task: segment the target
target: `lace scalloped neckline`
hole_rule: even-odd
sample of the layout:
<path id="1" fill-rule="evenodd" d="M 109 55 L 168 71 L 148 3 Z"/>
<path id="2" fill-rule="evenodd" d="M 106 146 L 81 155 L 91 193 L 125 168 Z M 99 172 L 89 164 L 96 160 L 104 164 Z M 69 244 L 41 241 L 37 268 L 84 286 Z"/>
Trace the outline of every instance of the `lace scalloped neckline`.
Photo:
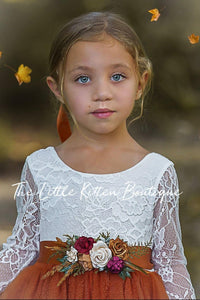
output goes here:
<path id="1" fill-rule="evenodd" d="M 156 153 L 152 152 L 151 152 L 147 154 L 137 163 L 131 167 L 127 169 L 118 172 L 110 173 L 98 173 L 100 174 L 92 173 L 82 172 L 74 169 L 72 168 L 63 161 L 59 156 L 57 152 L 53 146 L 48 147 L 51 149 L 55 157 L 63 166 L 69 170 L 70 170 L 76 173 L 81 175 L 96 176 L 111 176 L 116 175 L 123 174 L 132 170 L 139 166 L 140 166 L 152 155 Z"/>

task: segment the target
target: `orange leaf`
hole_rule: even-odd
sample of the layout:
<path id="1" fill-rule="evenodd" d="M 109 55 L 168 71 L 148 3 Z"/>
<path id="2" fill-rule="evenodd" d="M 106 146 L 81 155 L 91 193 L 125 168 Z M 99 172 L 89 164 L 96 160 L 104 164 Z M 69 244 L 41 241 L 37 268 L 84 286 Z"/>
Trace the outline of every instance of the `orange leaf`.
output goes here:
<path id="1" fill-rule="evenodd" d="M 0 51 L 0 59 L 2 56 L 2 51 Z"/>
<path id="2" fill-rule="evenodd" d="M 15 76 L 20 86 L 23 82 L 25 83 L 29 83 L 31 80 L 31 78 L 29 74 L 33 71 L 29 68 L 30 67 L 25 66 L 22 64 L 21 64 L 18 69 L 17 73 L 15 73 Z"/>
<path id="3" fill-rule="evenodd" d="M 152 14 L 151 23 L 153 21 L 157 21 L 160 16 L 159 10 L 156 8 L 154 9 L 152 9 L 148 11 L 148 12 Z"/>
<path id="4" fill-rule="evenodd" d="M 188 36 L 188 38 L 191 44 L 195 44 L 199 42 L 199 35 L 195 36 L 195 34 L 190 34 L 192 35 Z"/>

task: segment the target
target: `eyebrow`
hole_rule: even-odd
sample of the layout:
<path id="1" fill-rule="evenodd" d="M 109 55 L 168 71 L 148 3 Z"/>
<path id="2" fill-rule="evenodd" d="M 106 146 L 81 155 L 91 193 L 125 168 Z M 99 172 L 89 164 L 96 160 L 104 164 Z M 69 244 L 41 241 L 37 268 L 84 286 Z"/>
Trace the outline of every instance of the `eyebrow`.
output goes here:
<path id="1" fill-rule="evenodd" d="M 87 66 L 77 66 L 75 67 L 71 70 L 69 70 L 69 73 L 72 73 L 76 71 L 89 71 L 93 68 L 91 68 Z"/>
<path id="2" fill-rule="evenodd" d="M 69 72 L 70 74 L 77 71 L 91 71 L 94 69 L 88 66 L 83 66 L 79 65 L 81 66 L 76 66 L 71 70 L 69 70 Z M 113 64 L 109 65 L 109 67 L 115 69 L 120 68 L 124 68 L 129 70 L 130 71 L 131 71 L 131 67 L 129 65 L 122 63 L 115 63 L 117 64 Z"/>
<path id="3" fill-rule="evenodd" d="M 118 63 L 116 64 L 112 64 L 111 67 L 116 68 L 121 68 L 119 67 L 125 68 L 131 70 L 131 67 L 129 65 L 122 63 Z"/>

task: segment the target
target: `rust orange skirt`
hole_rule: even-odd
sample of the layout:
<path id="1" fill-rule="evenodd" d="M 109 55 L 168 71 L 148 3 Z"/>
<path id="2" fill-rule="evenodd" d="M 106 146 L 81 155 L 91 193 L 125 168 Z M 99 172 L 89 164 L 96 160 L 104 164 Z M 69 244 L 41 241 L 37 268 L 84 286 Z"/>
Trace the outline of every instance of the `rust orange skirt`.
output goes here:
<path id="1" fill-rule="evenodd" d="M 113 274 L 106 271 L 95 273 L 96 270 L 88 271 L 81 275 L 68 277 L 58 288 L 57 284 L 63 276 L 63 273 L 57 273 L 43 280 L 42 276 L 48 272 L 58 261 L 54 258 L 48 264 L 48 257 L 52 254 L 51 250 L 45 248 L 45 245 L 51 246 L 55 246 L 55 242 L 51 242 L 41 242 L 40 247 L 40 256 L 36 263 L 23 269 L 19 274 L 8 286 L 5 291 L 1 294 L 0 299 L 168 299 L 161 277 L 155 272 L 149 272 L 145 274 L 139 271 L 131 272 L 131 278 L 127 278 L 124 280 L 117 274 Z M 150 252 L 131 261 L 145 269 L 151 269 L 152 265 L 150 261 L 151 255 L 151 250 L 148 251 Z"/>

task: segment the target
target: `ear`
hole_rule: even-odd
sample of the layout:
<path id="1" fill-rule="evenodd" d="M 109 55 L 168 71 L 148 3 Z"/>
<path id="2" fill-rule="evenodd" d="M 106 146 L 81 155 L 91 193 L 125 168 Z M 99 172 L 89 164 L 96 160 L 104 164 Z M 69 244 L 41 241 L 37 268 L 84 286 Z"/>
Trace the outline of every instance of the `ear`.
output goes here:
<path id="1" fill-rule="evenodd" d="M 64 101 L 60 91 L 60 89 L 58 85 L 58 84 L 53 77 L 49 76 L 48 76 L 46 80 L 48 86 L 58 100 L 64 104 Z"/>
<path id="2" fill-rule="evenodd" d="M 138 88 L 136 96 L 136 100 L 139 100 L 140 99 L 142 95 L 148 80 L 148 72 L 144 72 L 141 77 L 138 83 Z"/>

